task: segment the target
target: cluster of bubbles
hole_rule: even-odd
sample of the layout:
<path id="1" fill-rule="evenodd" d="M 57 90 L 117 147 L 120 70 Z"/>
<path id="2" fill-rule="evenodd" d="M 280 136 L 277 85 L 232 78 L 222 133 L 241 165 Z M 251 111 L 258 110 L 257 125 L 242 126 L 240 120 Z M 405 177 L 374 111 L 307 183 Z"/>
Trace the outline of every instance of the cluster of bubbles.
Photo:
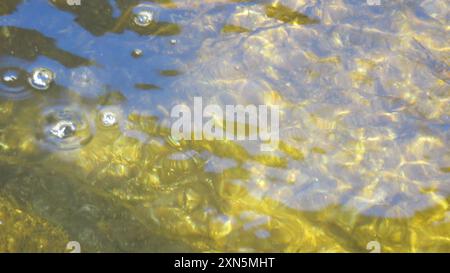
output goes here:
<path id="1" fill-rule="evenodd" d="M 45 144 L 62 149 L 72 149 L 77 148 L 88 142 L 92 135 L 89 123 L 85 116 L 75 109 L 63 107 L 56 107 L 44 112 L 43 117 L 39 125 L 40 130 L 38 134 Z M 40 67 L 34 68 L 31 72 L 27 72 L 19 68 L 13 67 L 0 67 L 0 94 L 9 98 L 22 99 L 32 95 L 32 89 L 42 91 L 49 90 L 55 81 L 56 75 L 52 70 L 44 67 Z M 150 7 L 145 3 L 134 8 L 132 22 L 139 27 L 147 27 L 156 21 L 158 12 L 154 7 Z M 118 124 L 118 114 L 113 111 L 105 110 L 100 112 L 100 121 L 103 127 L 108 128 L 113 127 Z M 142 49 L 136 49 L 132 52 L 132 56 L 137 58 L 143 55 Z M 79 76 L 81 77 L 78 82 L 82 83 L 88 79 L 83 79 L 84 74 Z M 174 46 L 178 42 L 173 38 L 170 42 Z"/>
<path id="2" fill-rule="evenodd" d="M 32 92 L 28 87 L 27 82 L 33 89 L 40 90 L 45 90 L 49 89 L 55 78 L 55 74 L 50 70 L 46 68 L 36 68 L 30 73 L 16 67 L 4 67 L 0 69 L 0 94 L 9 98 L 14 99 L 22 99 L 26 98 L 30 96 Z"/>
<path id="3" fill-rule="evenodd" d="M 43 123 L 38 128 L 45 128 L 42 134 L 44 139 L 44 143 L 53 147 L 65 150 L 72 149 L 76 149 L 88 143 L 92 137 L 92 129 L 93 127 L 89 120 L 84 114 L 85 111 L 82 111 L 76 107 L 58 107 L 50 109 L 44 113 L 43 117 L 44 117 Z M 39 85 L 40 89 L 42 90 L 44 86 L 49 86 L 54 78 L 54 73 L 47 69 L 40 69 L 39 71 L 35 71 L 30 79 L 30 83 L 36 79 L 36 82 L 31 86 Z M 112 128 L 118 124 L 119 115 L 118 112 L 112 109 L 107 108 L 100 110 L 100 122 L 103 127 L 108 128 Z"/>
<path id="4" fill-rule="evenodd" d="M 38 139 L 42 141 L 43 145 L 52 148 L 67 150 L 76 149 L 88 143 L 92 137 L 91 124 L 82 111 L 75 107 L 65 106 L 59 106 L 45 110 L 38 125 Z M 33 69 L 31 73 L 27 73 L 17 68 L 6 67 L 0 69 L 1 83 L 0 87 L 5 93 L 17 95 L 22 92 L 29 92 L 30 89 L 26 87 L 27 82 L 33 89 L 42 91 L 47 90 L 51 87 L 57 77 L 54 72 L 47 68 L 41 67 Z M 112 110 L 105 110 L 100 112 L 100 120 L 102 125 L 106 128 L 113 127 L 118 124 L 118 115 Z"/>
<path id="5" fill-rule="evenodd" d="M 153 23 L 157 21 L 157 17 L 159 13 L 158 8 L 149 4 L 143 4 L 136 6 L 133 10 L 133 17 L 132 21 L 137 27 L 144 28 L 149 26 Z M 131 54 L 133 57 L 138 58 L 142 56 L 144 52 L 140 49 L 134 49 Z M 168 42 L 172 45 L 176 45 L 177 44 L 177 40 L 176 39 L 172 39 Z"/>
<path id="6" fill-rule="evenodd" d="M 76 149 L 88 143 L 92 136 L 91 125 L 84 113 L 75 107 L 65 106 L 58 106 L 45 110 L 38 124 L 37 136 L 44 146 L 65 150 Z M 19 68 L 13 67 L 0 67 L 0 94 L 10 99 L 23 99 L 31 95 L 33 89 L 41 91 L 49 90 L 56 78 L 56 74 L 51 69 L 43 67 L 39 67 L 34 69 L 29 73 Z M 102 125 L 107 128 L 113 127 L 118 124 L 118 115 L 113 110 L 105 110 L 100 112 L 100 120 Z"/>
<path id="7" fill-rule="evenodd" d="M 89 143 L 93 135 L 92 129 L 94 127 L 84 113 L 86 112 L 76 107 L 66 106 L 64 107 L 60 107 L 52 108 L 44 112 L 43 119 L 39 127 L 44 129 L 40 131 L 44 144 L 51 148 L 55 148 L 63 150 L 68 150 L 77 149 Z M 112 110 L 104 110 L 100 112 L 100 123 L 105 128 L 112 128 L 119 124 L 118 113 Z"/>

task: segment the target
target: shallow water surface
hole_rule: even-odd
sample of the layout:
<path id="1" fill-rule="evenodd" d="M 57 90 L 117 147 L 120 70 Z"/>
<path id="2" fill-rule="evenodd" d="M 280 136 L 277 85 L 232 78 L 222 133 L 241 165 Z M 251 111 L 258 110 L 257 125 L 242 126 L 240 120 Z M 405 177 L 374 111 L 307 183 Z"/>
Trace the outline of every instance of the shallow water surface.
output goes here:
<path id="1" fill-rule="evenodd" d="M 67 0 L 0 0 L 0 252 L 67 252 L 66 245 L 71 241 L 79 242 L 82 252 L 368 252 L 368 242 L 378 242 L 383 252 L 450 252 L 450 63 L 449 2 L 444 0 L 381 0 L 380 5 L 370 5 L 364 0 L 153 0 L 80 0 L 80 5 L 68 5 Z M 176 140 L 170 135 L 171 109 L 177 105 L 193 105 L 194 97 L 201 97 L 204 104 L 229 105 L 277 105 L 280 110 L 280 140 L 274 151 L 261 151 L 259 141 L 207 140 Z"/>

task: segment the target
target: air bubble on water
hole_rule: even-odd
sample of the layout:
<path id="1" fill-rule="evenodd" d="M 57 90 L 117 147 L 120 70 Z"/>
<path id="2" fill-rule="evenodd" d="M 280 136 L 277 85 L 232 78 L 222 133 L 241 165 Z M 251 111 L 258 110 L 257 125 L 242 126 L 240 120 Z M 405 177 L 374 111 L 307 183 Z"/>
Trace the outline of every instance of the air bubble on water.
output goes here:
<path id="1" fill-rule="evenodd" d="M 77 108 L 69 106 L 57 106 L 46 110 L 40 117 L 38 121 L 37 136 L 45 148 L 56 148 L 60 150 L 69 150 L 81 148 L 82 146 L 87 144 L 92 138 L 92 127 L 88 119 L 83 114 L 84 111 L 78 110 Z"/>
<path id="2" fill-rule="evenodd" d="M 106 127 L 111 127 L 117 124 L 117 119 L 116 115 L 112 112 L 104 112 L 102 115 L 102 124 Z"/>
<path id="3" fill-rule="evenodd" d="M 143 3 L 138 5 L 137 5 L 133 8 L 132 12 L 133 16 L 132 17 L 132 21 L 136 26 L 141 27 L 146 27 L 156 22 L 161 11 L 161 7 L 157 5 L 149 3 Z"/>
<path id="4" fill-rule="evenodd" d="M 141 27 L 145 27 L 151 24 L 154 20 L 154 14 L 152 11 L 148 10 L 141 10 L 143 11 L 139 11 L 136 15 L 135 13 L 134 22 L 135 24 Z"/>
<path id="5" fill-rule="evenodd" d="M 48 89 L 55 78 L 55 74 L 50 70 L 46 68 L 37 68 L 32 71 L 32 72 L 29 78 L 29 82 L 32 87 L 39 90 L 46 90 Z"/>
<path id="6" fill-rule="evenodd" d="M 19 76 L 19 74 L 18 72 L 13 70 L 9 70 L 4 73 L 2 77 L 3 82 L 7 83 L 8 84 L 12 83 L 18 80 Z"/>
<path id="7" fill-rule="evenodd" d="M 136 58 L 141 57 L 143 55 L 143 51 L 140 49 L 134 49 L 132 53 L 132 56 Z"/>
<path id="8" fill-rule="evenodd" d="M 120 124 L 120 121 L 123 120 L 123 114 L 122 110 L 119 106 L 115 105 L 112 105 L 108 106 L 104 106 L 98 109 L 98 115 L 97 120 L 101 127 L 107 128 L 111 128 L 115 127 Z"/>
<path id="9" fill-rule="evenodd" d="M 0 67 L 0 95 L 5 96 L 11 99 L 23 99 L 28 97 L 33 93 L 26 87 L 28 86 L 26 81 L 27 77 L 27 73 L 19 68 L 15 67 Z"/>
<path id="10" fill-rule="evenodd" d="M 64 120 L 59 122 L 52 127 L 49 132 L 60 139 L 64 139 L 69 137 L 75 134 L 76 128 L 75 124 L 73 122 Z"/>

